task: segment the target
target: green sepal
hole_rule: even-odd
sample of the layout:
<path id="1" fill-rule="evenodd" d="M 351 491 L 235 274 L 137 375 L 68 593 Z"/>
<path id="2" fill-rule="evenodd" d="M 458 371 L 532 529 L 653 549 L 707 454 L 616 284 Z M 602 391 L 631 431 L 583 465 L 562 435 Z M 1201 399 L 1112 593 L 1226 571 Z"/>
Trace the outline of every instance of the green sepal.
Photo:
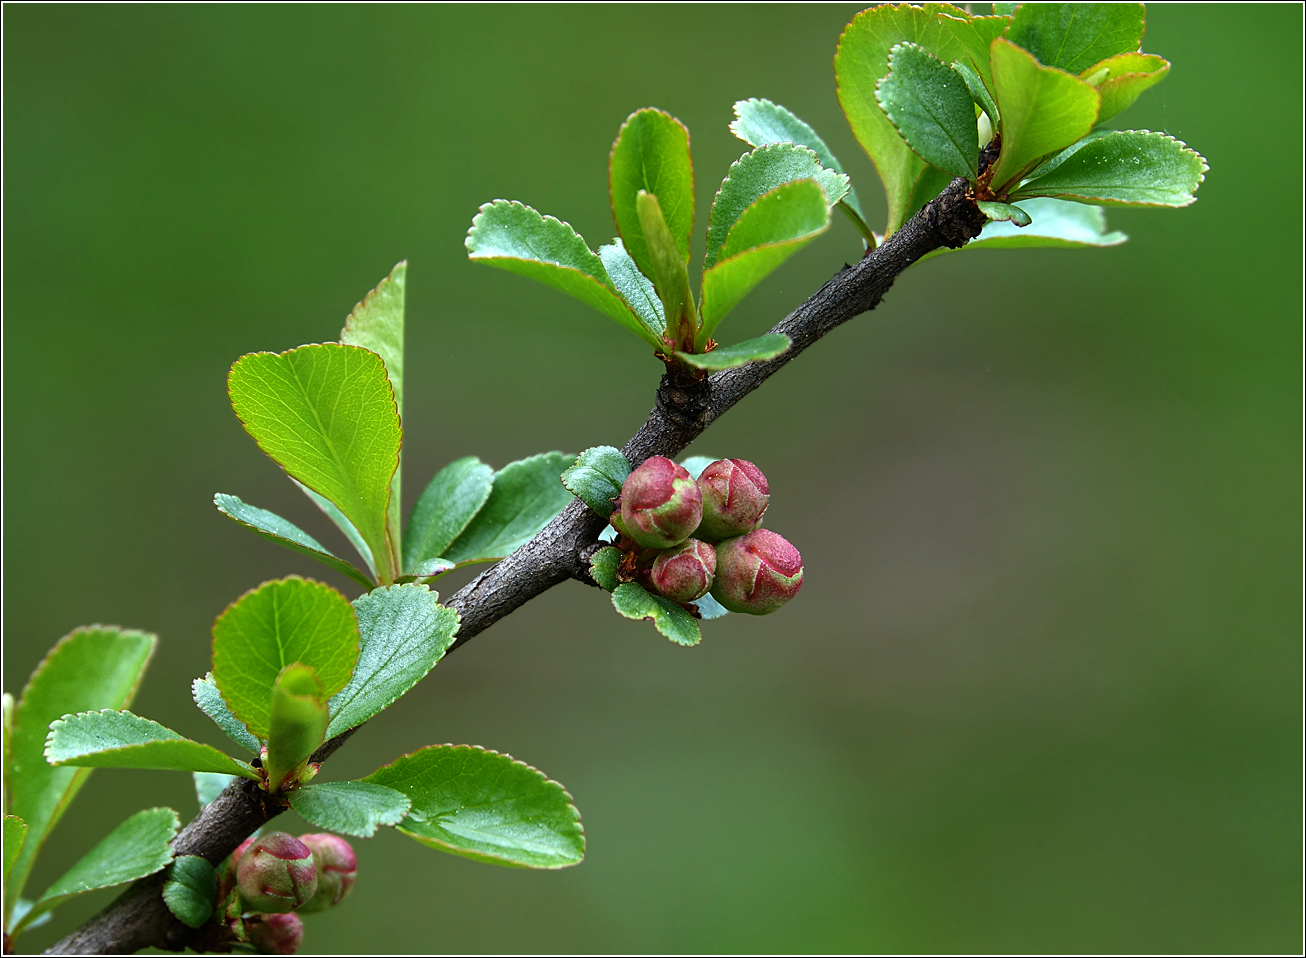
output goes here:
<path id="1" fill-rule="evenodd" d="M 605 546 L 594 553 L 590 560 L 590 570 L 591 576 L 600 587 L 610 592 L 614 591 L 620 583 L 616 574 L 621 558 L 621 551 L 611 546 Z"/>
<path id="2" fill-rule="evenodd" d="M 192 928 L 199 928 L 212 918 L 217 899 L 218 883 L 217 874 L 213 866 L 203 857 L 188 855 L 176 857 L 168 867 L 166 878 L 162 891 L 163 900 L 173 915 L 184 924 Z"/>
<path id="3" fill-rule="evenodd" d="M 1098 136 L 1085 143 L 1051 169 L 1024 183 L 1012 193 L 1013 198 L 1047 196 L 1101 205 L 1183 207 L 1195 201 L 1195 194 L 1209 168 L 1203 157 L 1178 140 L 1166 134 L 1147 131 L 1117 131 Z"/>
<path id="4" fill-rule="evenodd" d="M 1030 52 L 1041 64 L 1075 74 L 1113 55 L 1138 50 L 1145 30 L 1145 10 L 1143 3 L 1024 3 L 1017 6 L 1005 34 L 1007 40 Z"/>
<path id="5" fill-rule="evenodd" d="M 693 354 L 678 352 L 677 357 L 684 363 L 699 369 L 714 371 L 735 368 L 753 362 L 772 359 L 787 351 L 792 343 L 789 337 L 782 334 L 767 334 L 731 346 L 719 347 L 707 353 Z"/>
<path id="6" fill-rule="evenodd" d="M 310 823 L 339 833 L 361 838 L 371 838 L 379 825 L 394 826 L 399 824 L 409 812 L 411 803 L 408 796 L 394 789 L 366 781 L 346 781 L 304 785 L 289 792 L 287 798 L 292 808 Z"/>
<path id="7" fill-rule="evenodd" d="M 1033 221 L 1026 211 L 1015 205 L 992 201 L 977 201 L 976 206 L 992 221 L 1010 221 L 1016 226 L 1022 228 L 1028 226 Z"/>
<path id="8" fill-rule="evenodd" d="M 101 710 L 67 715 L 51 723 L 44 750 L 46 761 L 53 766 L 100 767 L 216 772 L 243 776 L 259 782 L 262 778 L 253 767 L 212 747 L 186 738 L 160 724 L 123 710 Z"/>
<path id="9" fill-rule="evenodd" d="M 972 96 L 960 74 L 915 43 L 899 43 L 890 50 L 889 73 L 877 83 L 876 96 L 881 107 L 909 146 L 930 165 L 973 182 L 978 178 L 978 131 Z"/>
<path id="10" fill-rule="evenodd" d="M 214 504 L 221 513 L 264 538 L 315 559 L 370 589 L 376 587 L 371 578 L 350 563 L 337 557 L 297 526 L 272 512 L 246 504 L 236 496 L 219 493 L 214 496 Z"/>
<path id="11" fill-rule="evenodd" d="M 638 193 L 645 192 L 658 197 L 669 242 L 683 265 L 687 262 L 695 212 L 692 165 L 688 131 L 677 119 L 658 109 L 644 108 L 630 115 L 620 128 L 609 157 L 609 192 L 614 219 L 626 250 L 644 275 L 656 281 L 659 269 L 657 253 L 638 207 Z"/>
<path id="12" fill-rule="evenodd" d="M 322 683 L 313 667 L 296 662 L 285 666 L 277 675 L 270 700 L 268 745 L 264 766 L 268 776 L 269 791 L 275 793 L 324 740 L 328 721 L 328 711 Z"/>
<path id="13" fill-rule="evenodd" d="M 242 747 L 256 754 L 261 751 L 261 742 L 255 736 L 251 735 L 242 722 L 231 713 L 213 679 L 213 675 L 210 671 L 204 677 L 195 679 L 192 683 L 192 697 L 198 707 L 216 723 L 229 738 Z"/>
<path id="14" fill-rule="evenodd" d="M 453 461 L 435 475 L 420 496 L 409 517 L 403 540 L 403 569 L 406 574 L 433 575 L 440 567 L 431 565 L 463 531 L 483 506 L 490 495 L 494 479 L 494 470 L 473 455 Z"/>
<path id="15" fill-rule="evenodd" d="M 653 621 L 657 630 L 670 640 L 682 646 L 694 646 L 702 639 L 697 622 L 689 612 L 671 600 L 649 592 L 636 583 L 624 583 L 617 586 L 612 595 L 612 602 L 615 609 L 626 618 Z"/>
<path id="16" fill-rule="evenodd" d="M 619 496 L 625 480 L 630 474 L 632 467 L 621 451 L 611 446 L 596 446 L 583 451 L 572 466 L 562 473 L 561 482 L 565 488 L 588 505 L 595 513 L 605 519 L 609 518 L 613 511 L 613 500 Z"/>
<path id="17" fill-rule="evenodd" d="M 500 559 L 527 542 L 554 518 L 574 497 L 560 482 L 561 473 L 574 462 L 576 456 L 550 451 L 508 464 L 495 475 L 492 490 L 484 505 L 459 536 L 443 554 L 443 558 L 460 565 Z"/>

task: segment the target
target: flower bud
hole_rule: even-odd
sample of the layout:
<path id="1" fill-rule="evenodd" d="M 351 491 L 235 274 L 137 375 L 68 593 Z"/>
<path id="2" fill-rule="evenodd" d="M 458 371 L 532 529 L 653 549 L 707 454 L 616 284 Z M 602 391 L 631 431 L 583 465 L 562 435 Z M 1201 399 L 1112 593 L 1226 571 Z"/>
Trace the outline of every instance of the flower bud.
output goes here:
<path id="1" fill-rule="evenodd" d="M 717 570 L 711 593 L 723 607 L 732 612 L 763 615 L 773 612 L 797 594 L 804 580 L 801 554 L 784 538 L 766 529 L 760 529 L 717 544 Z"/>
<path id="2" fill-rule="evenodd" d="M 237 884 L 242 898 L 249 910 L 270 913 L 289 912 L 311 899 L 317 891 L 318 879 L 312 851 L 301 841 L 285 833 L 272 832 L 255 840 L 243 853 L 237 866 Z"/>
<path id="3" fill-rule="evenodd" d="M 301 914 L 323 911 L 340 903 L 351 892 L 356 880 L 357 860 L 353 849 L 345 839 L 326 833 L 300 835 L 300 841 L 311 850 L 317 873 L 317 892 L 311 899 L 297 909 Z"/>
<path id="4" fill-rule="evenodd" d="M 654 561 L 649 573 L 649 580 L 655 590 L 675 602 L 686 603 L 702 597 L 712 586 L 717 564 L 716 552 L 712 545 L 691 537 L 680 546 L 661 552 Z"/>
<path id="5" fill-rule="evenodd" d="M 302 920 L 295 913 L 274 913 L 245 921 L 246 935 L 249 941 L 260 953 L 289 955 L 295 953 L 302 944 L 303 934 Z"/>
<path id="6" fill-rule="evenodd" d="M 769 488 L 766 478 L 753 463 L 739 459 L 724 459 L 709 464 L 696 481 L 702 497 L 703 519 L 695 534 L 697 538 L 713 542 L 743 535 L 757 528 L 769 504 Z"/>
<path id="7" fill-rule="evenodd" d="M 627 477 L 623 486 L 621 500 L 621 519 L 625 532 L 646 548 L 665 549 L 679 544 L 689 537 L 698 526 L 702 517 L 702 497 L 697 485 L 685 469 L 660 455 L 646 460 Z"/>

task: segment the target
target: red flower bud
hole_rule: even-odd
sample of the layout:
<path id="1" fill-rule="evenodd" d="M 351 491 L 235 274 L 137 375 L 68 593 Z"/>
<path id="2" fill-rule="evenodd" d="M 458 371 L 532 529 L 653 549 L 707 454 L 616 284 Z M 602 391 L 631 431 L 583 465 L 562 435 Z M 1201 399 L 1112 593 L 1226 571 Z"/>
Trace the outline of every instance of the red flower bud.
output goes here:
<path id="1" fill-rule="evenodd" d="M 318 879 L 312 851 L 301 841 L 285 833 L 272 832 L 255 840 L 241 855 L 237 868 L 237 883 L 242 899 L 250 911 L 281 913 L 292 911 L 312 898 L 317 890 Z"/>
<path id="2" fill-rule="evenodd" d="M 698 487 L 685 469 L 660 455 L 646 460 L 627 477 L 623 486 L 621 500 L 621 519 L 625 532 L 646 548 L 664 549 L 677 545 L 689 537 L 698 526 L 702 517 L 702 498 Z"/>
<path id="3" fill-rule="evenodd" d="M 715 549 L 710 544 L 691 538 L 678 547 L 660 552 L 649 571 L 649 580 L 655 590 L 664 596 L 680 603 L 686 603 L 702 597 L 712 587 L 717 561 Z"/>
<path id="4" fill-rule="evenodd" d="M 717 544 L 717 571 L 711 593 L 728 611 L 760 615 L 772 613 L 797 594 L 803 582 L 802 555 L 786 540 L 770 530 L 761 529 Z"/>
<path id="5" fill-rule="evenodd" d="M 357 859 L 351 845 L 343 838 L 326 833 L 300 835 L 300 840 L 311 850 L 317 871 L 317 892 L 311 899 L 297 909 L 301 914 L 323 911 L 338 904 L 349 895 L 356 881 Z"/>
<path id="6" fill-rule="evenodd" d="M 302 944 L 303 934 L 302 920 L 295 913 L 274 913 L 246 920 L 245 925 L 246 935 L 250 943 L 261 953 L 287 955 L 294 954 Z"/>
<path id="7" fill-rule="evenodd" d="M 695 534 L 697 538 L 713 542 L 743 535 L 757 528 L 769 504 L 769 488 L 766 478 L 753 463 L 739 459 L 724 459 L 709 464 L 696 481 L 702 497 L 703 509 L 702 521 Z"/>

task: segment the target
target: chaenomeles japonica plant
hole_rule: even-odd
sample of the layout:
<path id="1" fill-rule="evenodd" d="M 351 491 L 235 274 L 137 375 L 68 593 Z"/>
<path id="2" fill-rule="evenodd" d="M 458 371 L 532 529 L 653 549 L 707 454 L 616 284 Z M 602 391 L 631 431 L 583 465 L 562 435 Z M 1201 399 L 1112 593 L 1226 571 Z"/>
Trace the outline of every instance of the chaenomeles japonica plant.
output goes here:
<path id="1" fill-rule="evenodd" d="M 701 641 L 700 621 L 731 613 L 770 614 L 798 594 L 803 574 L 799 550 L 762 524 L 771 493 L 762 471 L 747 459 L 673 458 L 745 395 L 833 327 L 875 306 L 900 272 L 934 254 L 959 247 L 1108 247 L 1126 239 L 1106 229 L 1101 205 L 1187 206 L 1208 168 L 1202 157 L 1166 134 L 1102 128 L 1170 70 L 1165 59 L 1140 51 L 1145 24 L 1142 4 L 994 4 L 992 16 L 941 3 L 866 9 L 843 30 L 834 60 L 839 103 L 885 185 L 889 216 L 881 233 L 872 229 L 846 173 L 814 130 L 785 108 L 763 98 L 737 102 L 731 131 L 753 148 L 732 165 L 712 204 L 697 297 L 687 268 L 695 205 L 688 131 L 666 112 L 640 109 L 620 129 L 610 157 L 609 195 L 619 237 L 594 253 L 568 224 L 503 199 L 481 206 L 466 240 L 471 258 L 549 283 L 607 314 L 642 339 L 667 366 L 652 413 L 626 447 L 598 446 L 575 456 L 547 452 L 494 469 L 471 456 L 449 464 L 424 489 L 405 525 L 400 514 L 405 264 L 401 264 L 349 315 L 339 341 L 241 357 L 227 380 L 232 407 L 250 435 L 357 548 L 360 565 L 334 555 L 289 521 L 223 493 L 214 499 L 222 514 L 349 577 L 365 591 L 352 601 L 330 586 L 294 576 L 262 584 L 231 604 L 214 622 L 212 671 L 192 684 L 195 702 L 248 757 L 237 759 L 127 711 L 157 641 L 151 634 L 93 625 L 64 637 L 35 671 L 16 705 L 4 696 L 4 949 L 73 895 L 135 881 L 134 886 L 54 949 L 62 953 L 124 952 L 146 947 L 293 952 L 304 936 L 300 916 L 340 904 L 356 880 L 349 842 L 388 825 L 426 845 L 479 861 L 544 869 L 578 864 L 585 849 L 579 816 L 563 786 L 504 754 L 472 746 L 434 745 L 391 761 L 360 781 L 326 781 L 320 766 L 355 729 L 413 688 L 446 653 L 552 586 L 571 578 L 606 590 L 620 615 L 647 620 L 680 646 Z M 202 811 L 183 831 L 174 810 L 153 807 L 128 818 L 37 899 L 20 897 L 40 847 L 94 766 L 190 771 Z M 728 347 L 713 338 L 724 315 L 772 271 L 827 229 L 835 205 L 858 226 L 866 250 L 767 335 Z M 454 567 L 496 562 L 442 605 L 430 585 Z M 288 807 L 325 832 L 295 837 L 262 828 Z"/>

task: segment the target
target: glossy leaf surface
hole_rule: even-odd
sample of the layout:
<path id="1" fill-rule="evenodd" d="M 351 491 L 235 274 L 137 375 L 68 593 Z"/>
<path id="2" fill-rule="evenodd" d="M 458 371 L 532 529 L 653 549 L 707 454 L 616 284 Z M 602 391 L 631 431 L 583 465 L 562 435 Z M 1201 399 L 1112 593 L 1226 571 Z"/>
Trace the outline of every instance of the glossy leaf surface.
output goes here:
<path id="1" fill-rule="evenodd" d="M 735 368 L 752 362 L 771 359 L 787 351 L 792 342 L 784 334 L 766 334 L 762 336 L 729 346 L 719 347 L 709 352 L 700 354 L 677 353 L 678 358 L 685 363 L 696 368 L 713 371 Z"/>
<path id="2" fill-rule="evenodd" d="M 882 108 L 911 148 L 929 164 L 954 175 L 976 180 L 979 146 L 973 99 L 961 75 L 918 45 L 903 42 L 891 50 L 889 60 L 890 72 L 877 84 L 877 98 Z"/>
<path id="3" fill-rule="evenodd" d="M 693 229 L 695 200 L 688 132 L 680 122 L 661 110 L 646 108 L 633 113 L 621 127 L 611 152 L 609 162 L 610 201 L 615 221 L 627 252 L 645 276 L 655 278 L 658 271 L 637 207 L 637 195 L 642 191 L 657 196 L 668 231 L 682 264 L 688 261 L 690 237 Z"/>
<path id="4" fill-rule="evenodd" d="M 1024 3 L 1017 6 L 1005 35 L 1008 40 L 1033 54 L 1040 63 L 1076 74 L 1113 55 L 1139 50 L 1145 27 L 1145 11 L 1142 3 Z"/>
<path id="5" fill-rule="evenodd" d="M 157 723 L 126 711 L 104 710 L 66 716 L 52 723 L 45 747 L 45 758 L 53 765 L 215 772 L 243 776 L 259 782 L 260 776 L 249 764 L 233 758 L 215 748 L 189 739 Z"/>
<path id="6" fill-rule="evenodd" d="M 626 618 L 652 621 L 659 632 L 672 641 L 683 646 L 694 646 L 702 639 L 697 622 L 689 612 L 670 600 L 650 592 L 636 583 L 624 583 L 617 586 L 612 595 L 612 602 L 615 609 Z"/>
<path id="7" fill-rule="evenodd" d="M 312 824 L 343 834 L 361 838 L 371 838 L 379 825 L 392 826 L 399 824 L 409 812 L 410 798 L 400 791 L 370 782 L 362 781 L 345 781 L 305 785 L 290 791 L 287 797 L 292 808 Z"/>
<path id="8" fill-rule="evenodd" d="M 459 564 L 502 558 L 529 540 L 555 517 L 573 498 L 561 483 L 560 476 L 574 461 L 574 456 L 556 452 L 549 452 L 508 464 L 496 474 L 491 493 L 484 506 L 444 554 L 444 558 Z"/>
<path id="9" fill-rule="evenodd" d="M 1022 185 L 1016 196 L 1051 196 L 1105 205 L 1165 206 L 1180 207 L 1195 202 L 1195 193 L 1208 168 L 1203 158 L 1180 141 L 1165 134 L 1145 131 L 1118 131 L 1096 138 L 1085 144 L 1049 172 Z"/>
<path id="10" fill-rule="evenodd" d="M 621 451 L 611 446 L 597 446 L 583 451 L 572 466 L 562 473 L 561 481 L 565 488 L 588 505 L 594 512 L 604 518 L 608 518 L 613 512 L 613 500 L 620 495 L 623 483 L 631 471 L 631 466 Z"/>
<path id="11" fill-rule="evenodd" d="M 269 540 L 316 559 L 325 565 L 345 575 L 369 589 L 374 587 L 372 580 L 350 563 L 337 557 L 297 526 L 272 512 L 246 504 L 236 496 L 219 493 L 214 496 L 214 504 L 221 513 Z"/>
<path id="12" fill-rule="evenodd" d="M 162 897 L 172 914 L 189 927 L 198 928 L 205 924 L 212 916 L 216 901 L 218 888 L 217 875 L 212 865 L 205 859 L 199 856 L 188 855 L 175 858 L 168 867 L 166 879 L 162 891 Z"/>
<path id="13" fill-rule="evenodd" d="M 489 497 L 494 482 L 494 470 L 473 455 L 453 461 L 437 473 L 420 496 L 409 517 L 403 541 L 403 568 L 406 573 L 415 573 L 425 561 L 439 557 L 467 526 Z"/>
<path id="14" fill-rule="evenodd" d="M 292 477 L 292 482 L 338 527 L 363 560 L 366 568 L 375 577 L 377 570 L 377 566 L 371 549 L 353 524 L 332 502 Z"/>

